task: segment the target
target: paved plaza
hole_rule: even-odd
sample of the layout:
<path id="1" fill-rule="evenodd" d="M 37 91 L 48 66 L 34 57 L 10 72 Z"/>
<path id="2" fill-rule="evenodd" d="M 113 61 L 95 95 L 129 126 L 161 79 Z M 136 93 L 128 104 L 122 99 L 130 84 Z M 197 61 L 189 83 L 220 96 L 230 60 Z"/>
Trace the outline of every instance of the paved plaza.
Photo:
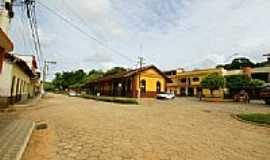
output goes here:
<path id="1" fill-rule="evenodd" d="M 200 160 L 204 159 L 211 160 L 266 160 L 270 159 L 270 128 L 261 127 L 254 125 L 248 124 L 238 121 L 231 117 L 231 113 L 250 112 L 270 112 L 270 108 L 261 103 L 250 104 L 232 103 L 212 103 L 200 102 L 194 98 L 177 98 L 172 101 L 161 101 L 153 99 L 144 99 L 141 105 L 122 105 L 110 103 L 98 102 L 91 100 L 77 98 L 73 98 L 61 95 L 50 95 L 50 97 L 45 99 L 37 106 L 33 109 L 25 110 L 20 113 L 21 118 L 47 122 L 50 127 L 46 130 L 35 131 L 31 139 L 30 143 L 24 156 L 24 160 L 42 160 L 46 159 L 59 160 Z"/>

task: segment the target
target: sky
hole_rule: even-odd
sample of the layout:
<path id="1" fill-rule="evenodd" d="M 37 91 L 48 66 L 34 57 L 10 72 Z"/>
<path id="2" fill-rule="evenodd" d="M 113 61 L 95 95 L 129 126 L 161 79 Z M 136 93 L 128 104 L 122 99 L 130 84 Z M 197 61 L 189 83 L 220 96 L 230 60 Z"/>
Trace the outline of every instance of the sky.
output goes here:
<path id="1" fill-rule="evenodd" d="M 236 57 L 243 56 L 251 58 L 254 61 L 260 61 L 264 60 L 263 54 L 270 52 L 270 9 L 270 0 L 264 0 L 147 0 L 96 0 L 92 1 L 80 0 L 73 1 L 67 0 L 38 0 L 42 3 L 70 21 L 84 31 L 88 36 L 76 30 L 64 21 L 47 10 L 39 4 L 37 4 L 37 16 L 40 38 L 44 57 L 48 60 L 53 60 L 57 61 L 57 65 L 51 65 L 49 69 L 51 77 L 55 72 L 82 69 L 88 70 L 95 69 L 108 69 L 115 66 L 122 66 L 132 68 L 137 67 L 138 56 L 143 56 L 145 59 L 145 65 L 154 64 L 162 70 L 166 70 L 180 68 L 193 69 L 214 67 L 218 64 L 226 63 Z M 11 36 L 15 46 L 15 52 L 25 54 L 31 54 L 34 52 L 26 16 L 18 6 L 15 12 L 15 17 L 12 21 L 11 28 Z M 98 40 L 98 42 L 90 38 Z"/>

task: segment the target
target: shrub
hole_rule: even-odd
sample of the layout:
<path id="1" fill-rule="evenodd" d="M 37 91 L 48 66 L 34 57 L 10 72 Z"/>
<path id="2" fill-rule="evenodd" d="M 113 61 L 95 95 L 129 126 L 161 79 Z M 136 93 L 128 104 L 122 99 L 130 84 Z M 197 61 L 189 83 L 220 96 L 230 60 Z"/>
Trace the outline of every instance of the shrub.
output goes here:
<path id="1" fill-rule="evenodd" d="M 126 98 L 110 97 L 97 96 L 84 94 L 85 95 L 81 95 L 82 98 L 91 99 L 99 101 L 108 102 L 118 103 L 125 104 L 138 104 L 138 102 L 134 99 Z"/>

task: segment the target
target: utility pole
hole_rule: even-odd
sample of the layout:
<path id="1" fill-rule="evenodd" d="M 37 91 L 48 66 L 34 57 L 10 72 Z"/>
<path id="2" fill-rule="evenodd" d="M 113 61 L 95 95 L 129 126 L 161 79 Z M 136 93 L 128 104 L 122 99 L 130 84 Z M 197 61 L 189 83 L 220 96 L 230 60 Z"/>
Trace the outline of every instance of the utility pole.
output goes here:
<path id="1" fill-rule="evenodd" d="M 139 81 L 139 85 L 137 94 L 137 98 L 140 103 L 141 93 L 141 73 L 144 62 L 143 63 L 144 59 L 143 57 L 138 57 L 139 59 L 138 64 L 139 62 L 139 73 L 138 77 Z"/>
<path id="2" fill-rule="evenodd" d="M 46 61 L 45 59 L 43 69 L 43 78 L 42 87 L 42 91 L 43 93 L 41 94 L 45 94 L 44 85 L 46 81 L 48 70 L 48 65 L 50 64 L 54 64 L 54 65 L 58 62 L 54 61 Z"/>

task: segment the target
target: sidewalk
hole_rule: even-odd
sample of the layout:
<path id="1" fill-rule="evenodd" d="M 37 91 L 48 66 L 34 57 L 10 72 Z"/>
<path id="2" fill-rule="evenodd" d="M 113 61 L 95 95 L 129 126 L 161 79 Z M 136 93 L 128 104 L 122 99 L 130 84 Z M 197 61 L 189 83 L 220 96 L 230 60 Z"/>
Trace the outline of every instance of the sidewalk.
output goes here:
<path id="1" fill-rule="evenodd" d="M 27 120 L 17 120 L 7 119 L 4 119 L 0 120 L 0 160 L 20 160 L 23 154 L 25 149 L 30 138 L 33 130 L 35 126 L 35 123 L 31 121 Z"/>
<path id="2" fill-rule="evenodd" d="M 29 108 L 36 105 L 40 100 L 41 99 L 40 97 L 36 97 L 36 98 L 28 100 L 23 103 L 12 105 L 5 110 L 7 111 L 3 110 L 0 114 L 0 160 L 19 160 L 21 159 L 29 141 L 32 133 L 35 127 L 35 123 L 33 121 L 19 118 L 20 112 L 16 112 L 19 110 L 23 110 Z"/>
<path id="3" fill-rule="evenodd" d="M 37 104 L 38 102 L 39 104 L 39 101 L 43 98 L 40 96 L 38 96 L 32 99 L 27 100 L 23 102 L 15 104 L 10 106 L 12 108 L 17 108 L 15 109 L 20 108 L 26 108 L 31 107 Z"/>

